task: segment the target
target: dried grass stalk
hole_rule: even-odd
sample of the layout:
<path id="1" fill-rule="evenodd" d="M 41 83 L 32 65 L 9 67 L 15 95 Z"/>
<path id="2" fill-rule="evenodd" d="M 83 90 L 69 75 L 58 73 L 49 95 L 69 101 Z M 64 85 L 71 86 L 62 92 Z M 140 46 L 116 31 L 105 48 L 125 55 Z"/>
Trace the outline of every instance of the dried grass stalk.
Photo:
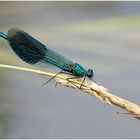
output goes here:
<path id="1" fill-rule="evenodd" d="M 108 92 L 107 89 L 102 86 L 98 85 L 95 83 L 87 81 L 86 82 L 85 80 L 84 85 L 81 91 L 89 94 L 94 96 L 103 102 L 107 104 L 113 104 L 126 110 L 128 112 L 124 113 L 118 113 L 121 114 L 127 114 L 131 115 L 135 118 L 140 119 L 140 106 L 137 105 L 131 102 L 116 96 Z M 73 79 L 70 81 L 73 83 L 71 83 L 66 80 L 68 77 L 68 75 L 60 74 L 62 75 L 59 75 L 55 78 L 56 82 L 62 85 L 77 89 L 79 89 L 76 87 L 80 87 L 81 83 L 81 80 Z M 49 73 L 45 71 L 36 70 L 27 68 L 20 67 L 8 65 L 0 64 L 0 67 L 3 68 L 7 68 L 19 70 L 35 73 L 45 75 L 51 77 L 52 77 L 56 74 L 52 73 Z"/>

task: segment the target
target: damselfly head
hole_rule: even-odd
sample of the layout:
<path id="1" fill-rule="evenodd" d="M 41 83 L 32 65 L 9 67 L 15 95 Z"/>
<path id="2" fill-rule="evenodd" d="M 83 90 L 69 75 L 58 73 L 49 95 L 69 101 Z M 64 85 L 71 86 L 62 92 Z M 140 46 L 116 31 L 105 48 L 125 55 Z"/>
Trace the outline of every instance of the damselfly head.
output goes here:
<path id="1" fill-rule="evenodd" d="M 88 69 L 87 74 L 87 76 L 90 80 L 94 75 L 94 73 L 92 69 Z"/>

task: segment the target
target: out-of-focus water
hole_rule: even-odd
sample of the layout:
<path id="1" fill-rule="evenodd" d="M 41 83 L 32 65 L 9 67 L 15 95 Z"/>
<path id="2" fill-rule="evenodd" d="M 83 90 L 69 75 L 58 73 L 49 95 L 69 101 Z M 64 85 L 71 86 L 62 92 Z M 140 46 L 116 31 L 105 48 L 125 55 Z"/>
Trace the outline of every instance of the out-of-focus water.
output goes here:
<path id="1" fill-rule="evenodd" d="M 140 2 L 0 2 L 0 31 L 7 32 L 10 28 L 15 27 L 21 28 L 39 40 L 48 47 L 66 56 L 75 62 L 79 63 L 86 68 L 93 68 L 95 71 L 95 79 L 102 85 L 109 89 L 114 94 L 134 102 L 140 105 L 140 89 L 139 85 L 140 81 L 140 28 Z M 84 94 L 80 90 L 76 90 L 61 86 L 54 88 L 54 81 L 44 87 L 40 86 L 49 78 L 42 76 L 30 73 L 0 68 L 0 138 L 140 138 L 140 126 L 138 121 L 128 116 L 115 114 L 118 111 L 122 111 L 120 108 L 103 104 L 94 97 Z M 15 55 L 5 40 L 1 39 L 0 42 L 0 63 L 35 68 L 35 67 L 26 64 Z M 48 68 L 45 69 L 49 71 L 55 71 Z"/>

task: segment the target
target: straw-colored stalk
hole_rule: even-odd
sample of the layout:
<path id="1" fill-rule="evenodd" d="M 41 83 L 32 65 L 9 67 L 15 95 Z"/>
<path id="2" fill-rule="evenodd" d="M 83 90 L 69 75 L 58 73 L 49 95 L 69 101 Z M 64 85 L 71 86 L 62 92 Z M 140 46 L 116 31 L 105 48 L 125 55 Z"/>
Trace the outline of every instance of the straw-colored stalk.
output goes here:
<path id="1" fill-rule="evenodd" d="M 87 93 L 96 97 L 103 102 L 111 105 L 112 104 L 113 104 L 126 110 L 128 111 L 125 113 L 120 113 L 123 114 L 127 114 L 131 115 L 136 118 L 139 119 L 140 119 L 140 106 L 137 105 L 131 102 L 116 96 L 108 92 L 107 89 L 102 86 L 98 85 L 97 84 L 93 82 L 85 81 L 81 91 Z M 72 79 L 71 82 L 69 82 L 67 81 L 68 75 L 60 74 L 55 78 L 54 79 L 55 81 L 60 84 L 66 86 L 77 89 L 81 90 L 77 87 L 80 87 L 81 83 L 81 80 L 76 79 Z M 56 75 L 53 73 L 49 73 L 45 71 L 36 70 L 32 69 L 26 68 L 15 66 L 0 64 L 0 67 L 3 68 L 8 68 L 18 70 L 29 72 L 35 73 L 52 77 Z"/>

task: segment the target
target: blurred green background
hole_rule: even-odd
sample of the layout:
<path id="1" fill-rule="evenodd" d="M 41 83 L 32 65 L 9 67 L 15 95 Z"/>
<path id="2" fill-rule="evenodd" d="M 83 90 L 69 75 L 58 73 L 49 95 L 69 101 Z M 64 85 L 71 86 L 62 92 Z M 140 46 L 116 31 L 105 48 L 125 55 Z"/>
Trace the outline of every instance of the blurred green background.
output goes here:
<path id="1" fill-rule="evenodd" d="M 0 1 L 0 31 L 5 32 L 6 33 L 10 28 L 15 27 L 21 28 L 33 36 L 48 47 L 66 56 L 75 62 L 77 62 L 87 69 L 92 67 L 95 71 L 95 80 L 99 82 L 102 85 L 109 89 L 109 91 L 116 95 L 134 102 L 140 105 L 140 92 L 139 94 L 140 72 L 140 2 L 4 2 Z M 71 89 L 60 85 L 56 88 L 53 86 L 55 85 L 54 81 L 43 87 L 40 85 L 48 80 L 48 78 L 43 76 L 25 72 L 0 68 L 0 138 L 140 138 L 140 126 L 138 121 L 126 115 L 119 115 L 115 113 L 118 111 L 124 111 L 117 107 L 104 104 L 99 101 L 94 97 L 83 93 L 79 90 Z M 30 66 L 18 58 L 5 40 L 1 39 L 0 42 L 0 63 L 39 69 L 36 67 Z M 59 69 L 55 70 L 48 67 L 43 69 L 52 72 L 58 72 Z"/>

